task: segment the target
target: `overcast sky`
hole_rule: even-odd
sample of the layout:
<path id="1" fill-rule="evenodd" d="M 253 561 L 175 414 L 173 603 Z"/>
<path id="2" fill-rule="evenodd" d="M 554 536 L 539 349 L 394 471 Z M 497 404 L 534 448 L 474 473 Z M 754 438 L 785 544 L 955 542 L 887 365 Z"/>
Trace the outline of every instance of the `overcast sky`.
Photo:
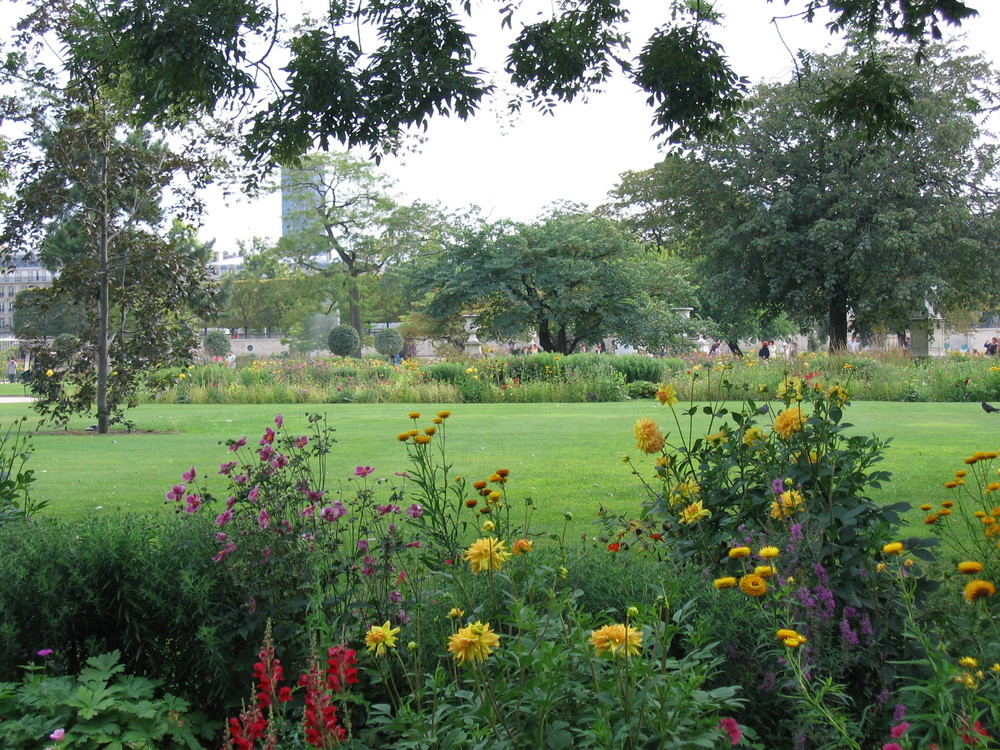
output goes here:
<path id="1" fill-rule="evenodd" d="M 418 153 L 383 161 L 383 169 L 394 178 L 401 198 L 440 203 L 457 210 L 476 203 L 494 218 L 533 219 L 553 200 L 572 200 L 592 207 L 602 203 L 622 172 L 650 168 L 663 156 L 652 136 L 652 109 L 645 103 L 645 95 L 621 78 L 586 102 L 558 106 L 554 117 L 526 110 L 514 122 L 506 115 L 503 95 L 487 105 L 472 121 L 434 117 Z M 797 18 L 777 21 L 782 39 L 771 20 L 802 6 L 801 1 L 767 3 L 763 0 L 720 0 L 718 7 L 727 17 L 715 37 L 722 43 L 735 70 L 755 82 L 788 79 L 793 62 L 781 39 L 792 49 L 829 50 L 840 48 L 841 40 L 830 35 L 821 23 L 808 24 Z M 200 235 L 205 239 L 216 239 L 216 250 L 234 250 L 238 239 L 277 237 L 280 230 L 280 201 L 275 196 L 253 202 L 224 202 L 214 197 Z M 493 0 L 480 0 L 484 9 L 474 15 L 478 64 L 494 71 L 502 66 L 504 48 Z M 966 24 L 967 43 L 973 50 L 990 52 L 1000 31 L 1000 4 L 995 0 L 977 0 L 980 16 Z M 632 0 L 631 51 L 636 55 L 654 27 L 669 16 L 667 0 Z"/>

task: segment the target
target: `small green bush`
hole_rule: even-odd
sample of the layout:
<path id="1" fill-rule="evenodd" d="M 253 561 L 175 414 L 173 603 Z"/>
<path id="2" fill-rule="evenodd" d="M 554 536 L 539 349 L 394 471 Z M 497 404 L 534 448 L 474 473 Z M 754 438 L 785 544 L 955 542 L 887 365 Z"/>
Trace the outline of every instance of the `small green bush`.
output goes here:
<path id="1" fill-rule="evenodd" d="M 390 328 L 385 329 L 379 329 L 374 335 L 374 346 L 377 352 L 388 357 L 392 357 L 402 352 L 404 345 L 404 341 L 402 336 L 397 329 Z"/>
<path id="2" fill-rule="evenodd" d="M 437 381 L 451 383 L 457 383 L 464 379 L 465 371 L 461 365 L 454 363 L 447 363 L 443 362 L 430 365 L 425 370 L 428 376 Z"/>
<path id="3" fill-rule="evenodd" d="M 357 351 L 360 346 L 360 338 L 357 332 L 353 327 L 345 325 L 340 325 L 332 328 L 327 337 L 328 349 L 335 355 L 344 357 L 353 356 Z"/>
<path id="4" fill-rule="evenodd" d="M 203 346 L 205 350 L 210 356 L 217 357 L 224 357 L 230 353 L 231 349 L 230 337 L 221 331 L 214 330 L 209 332 L 204 336 Z"/>
<path id="5" fill-rule="evenodd" d="M 626 384 L 625 391 L 629 399 L 646 399 L 655 397 L 659 384 L 647 381 L 640 380 L 631 382 Z"/>
<path id="6" fill-rule="evenodd" d="M 642 381 L 659 382 L 663 377 L 663 361 L 642 355 L 618 355 L 609 358 L 614 368 L 624 376 L 627 383 Z"/>

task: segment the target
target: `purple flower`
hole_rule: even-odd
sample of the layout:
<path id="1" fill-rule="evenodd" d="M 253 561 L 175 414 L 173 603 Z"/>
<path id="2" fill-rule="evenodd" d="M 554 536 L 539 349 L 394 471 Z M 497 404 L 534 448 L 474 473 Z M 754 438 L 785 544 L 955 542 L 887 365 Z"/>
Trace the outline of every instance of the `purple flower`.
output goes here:
<path id="1" fill-rule="evenodd" d="M 411 476 L 406 472 L 394 472 L 394 475 L 400 477 L 404 478 L 408 478 Z"/>
<path id="2" fill-rule="evenodd" d="M 246 445 L 247 438 L 248 437 L 244 436 L 236 441 L 230 443 L 229 450 L 236 451 L 240 448 Z"/>
<path id="3" fill-rule="evenodd" d="M 402 594 L 398 591 L 394 590 L 388 594 L 388 600 L 392 603 L 398 603 L 402 602 L 403 598 Z"/>
<path id="4" fill-rule="evenodd" d="M 263 448 L 259 452 L 259 456 L 261 461 L 268 461 L 275 452 L 274 448 L 269 444 L 264 444 Z"/>
<path id="5" fill-rule="evenodd" d="M 784 481 L 782 477 L 778 477 L 772 480 L 771 486 L 772 492 L 776 495 L 780 495 L 784 493 Z"/>
<path id="6" fill-rule="evenodd" d="M 279 453 L 270 464 L 276 469 L 280 469 L 286 467 L 289 463 L 288 457 Z"/>
<path id="7" fill-rule="evenodd" d="M 260 493 L 260 489 L 259 485 L 255 485 L 248 493 L 248 501 L 255 502 L 258 498 Z"/>
<path id="8" fill-rule="evenodd" d="M 47 649 L 42 649 L 37 651 L 36 654 L 41 657 L 46 657 L 52 654 L 54 650 L 45 648 Z"/>
<path id="9" fill-rule="evenodd" d="M 189 514 L 195 513 L 200 507 L 202 503 L 200 496 L 196 493 L 192 493 L 186 497 L 186 503 L 185 512 Z"/>
<path id="10" fill-rule="evenodd" d="M 904 703 L 900 703 L 895 706 L 892 720 L 895 725 L 902 722 L 906 715 L 906 707 Z M 886 699 L 880 702 L 883 704 L 887 702 L 888 698 L 888 692 L 886 689 Z"/>
<path id="11" fill-rule="evenodd" d="M 277 428 L 281 428 L 283 424 L 283 417 L 280 413 L 275 416 L 275 417 L 274 421 Z"/>
<path id="12" fill-rule="evenodd" d="M 377 511 L 379 515 L 385 515 L 391 513 L 395 513 L 397 514 L 401 512 L 400 506 L 392 504 L 385 505 L 381 505 L 377 506 Z"/>
<path id="13" fill-rule="evenodd" d="M 228 540 L 228 534 L 220 531 L 216 533 L 216 539 L 220 542 L 224 542 Z"/>
<path id="14" fill-rule="evenodd" d="M 244 475 L 240 474 L 233 478 L 233 482 L 237 485 L 242 486 L 248 483 L 249 479 L 248 475 Z"/>
<path id="15" fill-rule="evenodd" d="M 215 524 L 220 527 L 225 525 L 231 521 L 233 516 L 232 510 L 227 508 L 224 512 L 218 515 L 215 520 Z"/>
<path id="16" fill-rule="evenodd" d="M 190 483 L 195 480 L 196 474 L 196 470 L 193 465 L 190 470 L 182 474 L 182 478 L 184 482 Z"/>
<path id="17" fill-rule="evenodd" d="M 220 464 L 218 473 L 224 475 L 229 475 L 233 468 L 237 466 L 237 462 L 226 462 Z"/>
<path id="18" fill-rule="evenodd" d="M 367 539 L 359 539 L 357 544 L 358 550 L 364 552 L 368 552 L 369 546 Z"/>
<path id="19" fill-rule="evenodd" d="M 424 512 L 424 510 L 418 503 L 414 503 L 406 509 L 406 514 L 415 519 L 419 518 Z"/>
<path id="20" fill-rule="evenodd" d="M 320 517 L 329 522 L 331 522 L 347 514 L 347 509 L 340 501 L 336 501 L 330 506 L 324 507 L 320 513 Z"/>
<path id="21" fill-rule="evenodd" d="M 269 427 L 265 429 L 265 432 L 258 444 L 264 445 L 268 445 L 272 443 L 275 437 L 275 432 Z"/>
<path id="22" fill-rule="evenodd" d="M 313 504 L 304 509 L 299 513 L 300 517 L 310 517 L 314 514 L 316 506 Z"/>
<path id="23" fill-rule="evenodd" d="M 859 645 L 860 642 L 857 634 L 852 629 L 848 620 L 845 618 L 840 621 L 840 628 L 842 640 L 845 646 L 848 650 L 852 650 Z"/>
<path id="24" fill-rule="evenodd" d="M 308 436 L 301 436 L 296 438 L 294 442 L 295 446 L 299 448 L 303 448 L 307 445 L 308 441 Z"/>
<path id="25" fill-rule="evenodd" d="M 57 742 L 62 740 L 65 735 L 65 730 L 62 728 L 58 728 L 52 732 L 49 736 L 49 738 Z"/>
<path id="26" fill-rule="evenodd" d="M 166 494 L 166 500 L 179 501 L 183 499 L 186 491 L 185 485 L 179 484 L 173 486 Z"/>
<path id="27" fill-rule="evenodd" d="M 226 501 L 226 509 L 230 509 L 234 506 L 238 499 L 234 496 L 229 496 Z"/>
<path id="28" fill-rule="evenodd" d="M 270 519 L 269 515 L 266 510 L 262 508 L 259 513 L 258 518 L 258 522 L 260 529 L 264 530 L 269 527 Z"/>
<path id="29" fill-rule="evenodd" d="M 370 466 L 357 466 L 355 470 L 355 476 L 360 477 L 366 477 L 371 474 L 374 470 L 374 468 Z"/>

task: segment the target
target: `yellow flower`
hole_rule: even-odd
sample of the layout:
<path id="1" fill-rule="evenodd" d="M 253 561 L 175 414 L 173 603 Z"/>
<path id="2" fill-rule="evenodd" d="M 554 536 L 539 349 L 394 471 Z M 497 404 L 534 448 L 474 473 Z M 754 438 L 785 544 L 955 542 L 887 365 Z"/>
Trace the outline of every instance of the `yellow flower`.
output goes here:
<path id="1" fill-rule="evenodd" d="M 850 401 L 850 397 L 846 390 L 839 385 L 835 385 L 828 390 L 828 398 L 831 403 L 836 406 L 842 406 L 846 404 Z"/>
<path id="2" fill-rule="evenodd" d="M 661 384 L 656 394 L 656 397 L 661 405 L 667 405 L 672 408 L 679 400 L 676 394 L 676 390 L 672 383 L 665 386 Z"/>
<path id="3" fill-rule="evenodd" d="M 959 470 L 955 472 L 955 477 L 960 478 L 964 478 L 969 473 L 965 470 Z"/>
<path id="4" fill-rule="evenodd" d="M 459 619 L 463 617 L 465 613 L 462 609 L 455 607 L 450 610 L 446 616 L 450 619 Z"/>
<path id="5" fill-rule="evenodd" d="M 672 507 L 687 501 L 697 501 L 700 497 L 700 486 L 693 480 L 686 480 L 676 485 L 670 494 L 669 501 Z"/>
<path id="6" fill-rule="evenodd" d="M 708 444 L 714 447 L 718 447 L 722 445 L 722 443 L 726 441 L 727 435 L 724 429 L 716 433 L 706 435 L 705 439 Z"/>
<path id="7" fill-rule="evenodd" d="M 920 510 L 924 511 L 928 511 L 932 510 L 933 506 L 930 504 L 923 504 L 920 506 Z"/>
<path id="8" fill-rule="evenodd" d="M 505 542 L 491 537 L 486 537 L 473 542 L 463 555 L 463 559 L 469 562 L 470 568 L 475 575 L 483 571 L 492 570 L 499 571 L 503 563 L 510 559 L 511 553 L 505 549 Z"/>
<path id="9" fill-rule="evenodd" d="M 777 399 L 787 402 L 802 400 L 802 380 L 798 377 L 788 377 L 779 386 L 776 392 Z"/>
<path id="10" fill-rule="evenodd" d="M 664 438 L 659 428 L 653 420 L 648 418 L 641 418 L 634 425 L 633 431 L 637 441 L 637 447 L 645 453 L 650 454 L 656 453 L 660 451 L 664 444 Z"/>
<path id="11" fill-rule="evenodd" d="M 399 442 L 404 442 L 408 441 L 410 437 L 409 433 L 401 433 L 397 435 L 397 440 L 401 441 Z"/>
<path id="12" fill-rule="evenodd" d="M 1000 482 L 992 482 L 987 485 L 986 490 L 986 494 L 989 494 L 998 490 L 1000 490 Z"/>
<path id="13" fill-rule="evenodd" d="M 449 637 L 448 649 L 452 654 L 455 661 L 462 662 L 484 662 L 499 645 L 499 636 L 491 630 L 489 623 L 483 623 L 477 621 L 461 629 Z"/>
<path id="14" fill-rule="evenodd" d="M 977 660 L 972 657 L 961 657 L 958 662 L 959 666 L 969 669 L 973 669 L 978 668 L 979 665 Z"/>
<path id="15" fill-rule="evenodd" d="M 904 545 L 900 542 L 891 542 L 883 546 L 883 554 L 898 556 L 904 551 Z"/>
<path id="16" fill-rule="evenodd" d="M 772 565 L 759 565 L 754 568 L 753 574 L 759 576 L 763 578 L 768 578 L 773 576 L 776 572 Z"/>
<path id="17" fill-rule="evenodd" d="M 990 582 L 983 580 L 972 580 L 965 586 L 964 593 L 964 597 L 967 602 L 971 603 L 983 598 L 992 597 L 996 592 L 995 586 Z"/>
<path id="18" fill-rule="evenodd" d="M 447 410 L 445 410 L 437 412 L 437 417 L 443 420 L 443 419 L 447 419 L 451 414 L 451 412 Z"/>
<path id="19" fill-rule="evenodd" d="M 749 447 L 757 443 L 765 442 L 766 436 L 762 429 L 756 426 L 752 426 L 744 432 L 743 443 Z"/>
<path id="20" fill-rule="evenodd" d="M 46 372 L 46 376 L 48 377 L 52 377 L 54 374 L 54 370 L 50 369 L 49 368 Z"/>
<path id="21" fill-rule="evenodd" d="M 495 530 L 495 524 L 491 521 L 487 520 L 482 523 L 482 531 L 487 533 Z"/>
<path id="22" fill-rule="evenodd" d="M 792 637 L 798 637 L 798 633 L 794 630 L 790 629 L 780 629 L 776 631 L 776 636 L 778 640 L 782 641 L 787 638 Z"/>
<path id="23" fill-rule="evenodd" d="M 732 588 L 737 585 L 737 578 L 729 576 L 731 577 L 722 577 L 714 580 L 713 585 L 717 590 Z"/>
<path id="24" fill-rule="evenodd" d="M 969 575 L 981 572 L 983 569 L 983 565 L 976 561 L 962 561 L 964 562 L 959 562 L 957 567 L 959 572 L 963 574 Z"/>
<path id="25" fill-rule="evenodd" d="M 428 436 L 432 436 L 436 434 L 436 430 L 437 431 L 435 427 L 431 427 L 429 428 L 425 428 L 424 433 L 424 434 Z"/>
<path id="26" fill-rule="evenodd" d="M 767 585 L 764 579 L 758 575 L 754 574 L 748 574 L 739 579 L 739 588 L 743 593 L 753 597 L 758 597 L 763 595 L 767 590 Z"/>
<path id="27" fill-rule="evenodd" d="M 876 566 L 876 571 L 877 573 L 881 573 L 885 571 L 886 569 L 886 564 L 883 562 L 879 562 Z"/>
<path id="28" fill-rule="evenodd" d="M 630 625 L 618 624 L 612 624 L 593 631 L 590 641 L 598 654 L 609 653 L 612 657 L 621 656 L 628 657 L 638 655 L 642 640 L 643 634 Z"/>
<path id="29" fill-rule="evenodd" d="M 418 435 L 413 438 L 415 444 L 425 445 L 431 443 L 431 437 L 428 435 Z"/>
<path id="30" fill-rule="evenodd" d="M 530 552 L 533 544 L 531 540 L 524 538 L 516 540 L 515 541 L 512 546 L 513 554 L 516 556 Z"/>
<path id="31" fill-rule="evenodd" d="M 758 551 L 758 556 L 763 559 L 768 560 L 777 557 L 780 553 L 779 547 L 774 546 L 765 546 Z"/>
<path id="32" fill-rule="evenodd" d="M 787 629 L 780 629 L 775 632 L 777 637 L 787 648 L 796 648 L 807 642 L 807 639 L 799 634 L 795 630 Z"/>
<path id="33" fill-rule="evenodd" d="M 804 499 L 801 493 L 795 490 L 784 491 L 771 505 L 770 512 L 771 519 L 786 519 L 791 517 L 794 513 L 803 509 L 804 503 Z"/>
<path id="34" fill-rule="evenodd" d="M 737 547 L 729 550 L 728 554 L 729 558 L 734 559 L 743 558 L 749 556 L 751 553 L 751 548 L 743 546 L 745 547 Z"/>
<path id="35" fill-rule="evenodd" d="M 370 627 L 365 636 L 366 648 L 367 652 L 374 652 L 376 656 L 381 656 L 385 653 L 386 649 L 395 647 L 396 643 L 396 635 L 400 632 L 400 628 L 392 628 L 389 620 L 381 626 L 374 625 Z"/>
<path id="36" fill-rule="evenodd" d="M 798 407 L 790 407 L 781 412 L 775 420 L 773 427 L 775 432 L 785 440 L 789 440 L 794 434 L 802 429 L 805 422 L 805 419 L 801 411 Z"/>
<path id="37" fill-rule="evenodd" d="M 432 419 L 432 423 L 436 425 L 438 425 L 442 424 L 444 420 L 440 417 L 436 417 Z"/>
<path id="38" fill-rule="evenodd" d="M 961 485 L 959 481 L 950 481 L 945 483 L 944 482 L 944 487 L 948 489 L 953 489 Z"/>
<path id="39" fill-rule="evenodd" d="M 421 416 L 420 412 L 409 412 L 407 416 L 411 419 L 417 419 Z"/>
<path id="40" fill-rule="evenodd" d="M 711 517 L 711 511 L 703 507 L 702 501 L 699 500 L 683 509 L 679 518 L 679 522 L 685 524 L 693 523 L 701 520 L 702 518 Z"/>

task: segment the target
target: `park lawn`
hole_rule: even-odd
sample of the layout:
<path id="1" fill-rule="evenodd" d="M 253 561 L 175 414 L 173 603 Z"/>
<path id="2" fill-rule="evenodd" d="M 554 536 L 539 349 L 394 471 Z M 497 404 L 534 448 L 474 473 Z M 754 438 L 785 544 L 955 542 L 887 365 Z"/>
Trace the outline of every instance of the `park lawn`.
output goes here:
<path id="1" fill-rule="evenodd" d="M 601 504 L 621 513 L 637 509 L 643 497 L 638 482 L 620 458 L 628 453 L 639 467 L 653 462 L 635 449 L 631 426 L 639 416 L 652 416 L 666 431 L 674 424 L 668 409 L 648 400 L 617 403 L 408 405 L 403 404 L 269 405 L 143 405 L 130 412 L 138 431 L 101 436 L 83 431 L 92 420 L 76 419 L 64 430 L 44 429 L 33 436 L 34 452 L 28 465 L 37 473 L 32 497 L 50 502 L 46 514 L 69 519 L 93 512 L 154 511 L 168 507 L 163 494 L 192 464 L 204 475 L 212 475 L 231 455 L 220 441 L 245 435 L 252 446 L 280 412 L 292 434 L 306 433 L 306 413 L 326 413 L 338 439 L 330 458 L 330 475 L 346 487 L 357 465 L 374 466 L 378 477 L 390 477 L 409 468 L 405 447 L 395 436 L 415 425 L 406 413 L 421 411 L 416 427 L 426 427 L 438 409 L 449 409 L 447 454 L 454 470 L 474 482 L 503 467 L 511 471 L 508 493 L 516 501 L 530 495 L 536 502 L 535 528 L 561 530 L 564 512 L 574 513 L 570 536 L 595 535 L 599 528 L 591 522 Z M 860 402 L 849 406 L 845 414 L 858 432 L 893 439 L 883 466 L 894 479 L 873 496 L 882 502 L 939 503 L 949 496 L 943 486 L 974 450 L 996 450 L 1000 433 L 1000 415 L 985 414 L 977 404 Z M 0 425 L 24 414 L 34 426 L 34 414 L 26 404 L 0 404 Z M 920 533 L 922 513 L 914 510 L 910 532 Z M 215 492 L 225 492 L 221 477 L 211 476 Z"/>

